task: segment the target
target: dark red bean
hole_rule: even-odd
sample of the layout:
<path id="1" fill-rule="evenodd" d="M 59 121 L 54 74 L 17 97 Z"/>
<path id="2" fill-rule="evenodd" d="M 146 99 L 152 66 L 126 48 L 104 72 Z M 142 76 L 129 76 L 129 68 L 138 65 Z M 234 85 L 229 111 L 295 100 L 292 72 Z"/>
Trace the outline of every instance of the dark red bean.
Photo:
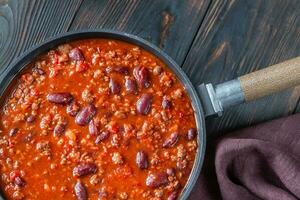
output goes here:
<path id="1" fill-rule="evenodd" d="M 77 182 L 74 187 L 74 192 L 77 199 L 78 200 L 87 200 L 88 198 L 88 196 L 86 188 L 80 181 L 77 181 Z"/>
<path id="2" fill-rule="evenodd" d="M 84 163 L 82 164 L 81 164 L 77 166 L 73 169 L 73 176 L 79 177 L 88 175 L 96 173 L 97 169 L 97 166 L 93 163 Z"/>
<path id="3" fill-rule="evenodd" d="M 147 115 L 151 108 L 152 98 L 153 97 L 149 94 L 143 94 L 137 102 L 136 105 L 137 112 L 144 115 Z"/>
<path id="4" fill-rule="evenodd" d="M 69 114 L 71 116 L 75 117 L 78 113 L 80 109 L 79 105 L 74 101 L 72 101 L 72 102 L 68 104 L 66 110 L 67 114 Z"/>
<path id="5" fill-rule="evenodd" d="M 23 180 L 25 179 L 23 179 L 19 176 L 16 176 L 14 179 L 14 184 L 20 187 L 24 187 L 26 184 L 27 183 Z"/>
<path id="6" fill-rule="evenodd" d="M 192 140 L 196 137 L 197 133 L 197 130 L 194 128 L 192 128 L 188 130 L 187 134 L 187 138 L 188 140 Z"/>
<path id="7" fill-rule="evenodd" d="M 52 103 L 60 104 L 64 104 L 64 105 L 69 103 L 73 100 L 73 96 L 69 93 L 65 92 L 60 92 L 58 93 L 51 93 L 47 95 L 47 100 Z"/>
<path id="8" fill-rule="evenodd" d="M 114 68 L 114 71 L 122 74 L 128 75 L 129 73 L 129 68 L 124 66 L 118 66 Z"/>
<path id="9" fill-rule="evenodd" d="M 162 101 L 162 108 L 165 109 L 169 109 L 173 106 L 172 105 L 171 101 L 164 97 Z"/>
<path id="10" fill-rule="evenodd" d="M 10 129 L 10 130 L 8 134 L 11 138 L 12 137 L 16 135 L 19 130 L 18 128 L 14 128 Z"/>
<path id="11" fill-rule="evenodd" d="M 168 138 L 164 141 L 163 146 L 164 148 L 168 148 L 174 146 L 178 140 L 179 136 L 177 132 L 175 132 L 171 134 L 169 138 Z"/>
<path id="12" fill-rule="evenodd" d="M 75 119 L 75 123 L 81 126 L 83 126 L 89 123 L 89 121 L 93 118 L 96 113 L 96 107 L 94 105 L 90 104 L 89 105 L 85 107 L 76 115 Z"/>
<path id="13" fill-rule="evenodd" d="M 119 94 L 121 90 L 121 88 L 120 84 L 116 82 L 116 81 L 111 78 L 109 83 L 109 87 L 112 94 Z"/>
<path id="14" fill-rule="evenodd" d="M 36 117 L 35 115 L 29 115 L 28 117 L 27 115 L 26 122 L 29 123 L 33 123 L 35 121 Z"/>
<path id="15" fill-rule="evenodd" d="M 94 135 L 92 136 L 98 135 L 99 129 L 98 131 L 98 127 L 95 121 L 92 119 L 89 123 L 89 131 L 90 135 Z"/>
<path id="16" fill-rule="evenodd" d="M 161 172 L 157 173 L 153 173 L 149 174 L 146 180 L 146 185 L 151 188 L 156 188 L 167 185 L 169 183 L 168 179 L 168 175 L 164 172 Z"/>
<path id="17" fill-rule="evenodd" d="M 71 60 L 77 61 L 81 61 L 84 60 L 84 57 L 80 49 L 79 48 L 75 48 L 73 49 L 69 52 L 69 56 Z"/>
<path id="18" fill-rule="evenodd" d="M 146 69 L 148 68 L 137 66 L 139 67 L 135 67 L 133 71 L 133 74 L 138 83 L 139 86 L 142 87 L 148 88 L 150 85 L 150 75 L 148 70 Z"/>
<path id="19" fill-rule="evenodd" d="M 135 80 L 130 78 L 126 78 L 125 82 L 125 86 L 127 93 L 133 94 L 137 94 L 138 89 L 137 84 Z"/>
<path id="20" fill-rule="evenodd" d="M 173 192 L 168 196 L 167 200 L 176 200 L 178 196 L 178 192 L 175 191 Z"/>
<path id="21" fill-rule="evenodd" d="M 174 176 L 175 174 L 175 169 L 173 168 L 168 168 L 166 171 L 166 173 L 170 176 Z"/>
<path id="22" fill-rule="evenodd" d="M 58 123 L 54 128 L 53 132 L 55 136 L 59 136 L 58 137 L 64 134 L 66 125 L 66 123 Z"/>
<path id="23" fill-rule="evenodd" d="M 115 67 L 108 67 L 105 69 L 106 73 L 116 72 L 121 74 L 128 75 L 129 73 L 129 68 L 124 66 L 119 66 Z"/>
<path id="24" fill-rule="evenodd" d="M 147 154 L 143 151 L 139 151 L 138 153 L 137 151 L 136 158 L 136 162 L 137 166 L 141 169 L 147 169 L 148 167 L 148 158 Z"/>
<path id="25" fill-rule="evenodd" d="M 109 132 L 108 131 L 104 131 L 100 133 L 97 137 L 95 141 L 96 144 L 98 144 L 103 141 L 107 139 L 109 136 Z"/>

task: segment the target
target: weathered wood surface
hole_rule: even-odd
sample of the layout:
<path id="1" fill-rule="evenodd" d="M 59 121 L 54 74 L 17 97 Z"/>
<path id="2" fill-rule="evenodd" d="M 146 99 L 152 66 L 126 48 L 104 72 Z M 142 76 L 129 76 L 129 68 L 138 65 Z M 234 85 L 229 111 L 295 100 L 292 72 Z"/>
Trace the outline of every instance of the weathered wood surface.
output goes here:
<path id="1" fill-rule="evenodd" d="M 277 0 L 271 1 L 257 0 L 249 1 L 245 0 L 229 1 L 219 0 L 221 1 L 213 1 L 206 15 L 203 23 L 195 39 L 183 66 L 184 71 L 188 74 L 192 81 L 195 85 L 205 82 L 220 83 L 259 69 L 300 55 L 300 4 L 298 0 Z M 290 114 L 294 112 L 300 95 L 300 86 L 247 104 L 241 105 L 226 111 L 222 118 L 207 120 L 207 129 L 209 134 L 217 135 L 235 129 Z"/>
<path id="2" fill-rule="evenodd" d="M 70 0 L 66 1 L 56 0 L 0 0 L 0 70 L 1 70 L 11 63 L 13 59 L 20 55 L 26 50 L 50 37 L 58 34 L 67 31 L 75 15 L 81 4 L 82 0 Z"/>
<path id="3" fill-rule="evenodd" d="M 125 1 L 108 1 L 86 0 L 83 3 L 71 26 L 70 30 L 74 30 L 92 28 L 103 28 L 117 30 L 137 35 L 145 39 L 150 41 L 161 48 L 180 64 L 182 64 L 195 35 L 197 32 L 208 6 L 209 1 L 205 0 L 192 0 L 178 1 L 170 0 L 148 1 L 133 0 Z"/>
<path id="4" fill-rule="evenodd" d="M 100 28 L 119 30 L 134 34 L 144 38 L 159 46 L 181 65 L 195 85 L 205 82 L 219 83 L 284 60 L 300 55 L 300 4 L 298 0 L 274 0 L 270 1 L 260 0 L 175 0 L 159 0 L 155 1 L 141 0 L 116 1 L 82 0 L 0 0 L 0 71 L 24 51 L 50 37 L 69 30 L 76 30 Z M 210 139 L 227 131 L 297 112 L 300 112 L 299 98 L 300 92 L 300 87 L 298 87 L 245 105 L 241 105 L 225 112 L 224 117 L 217 119 L 211 119 L 207 121 L 208 134 Z M 201 184 L 199 180 L 189 199 L 200 199 L 197 188 Z M 204 173 L 203 176 L 213 176 L 209 173 Z M 214 168 L 209 161 L 208 168 Z"/>

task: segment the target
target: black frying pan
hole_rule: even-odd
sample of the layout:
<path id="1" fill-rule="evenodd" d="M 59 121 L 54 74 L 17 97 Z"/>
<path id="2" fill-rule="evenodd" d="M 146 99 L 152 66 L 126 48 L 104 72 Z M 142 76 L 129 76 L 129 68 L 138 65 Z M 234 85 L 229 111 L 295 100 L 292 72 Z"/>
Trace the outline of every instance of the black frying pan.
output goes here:
<path id="1" fill-rule="evenodd" d="M 10 86 L 13 86 L 13 81 L 24 68 L 29 63 L 36 57 L 60 44 L 75 40 L 91 38 L 103 38 L 116 39 L 137 45 L 157 56 L 173 71 L 184 86 L 190 98 L 195 113 L 196 123 L 198 131 L 198 149 L 193 168 L 188 181 L 183 190 L 179 198 L 183 200 L 187 199 L 200 173 L 205 153 L 206 140 L 205 117 L 215 115 L 221 115 L 224 108 L 247 101 L 252 100 L 294 85 L 300 84 L 300 57 L 285 62 L 251 74 L 246 75 L 234 80 L 220 84 L 214 87 L 210 84 L 203 84 L 196 87 L 191 83 L 189 79 L 180 67 L 168 55 L 158 48 L 150 43 L 136 36 L 124 33 L 106 30 L 90 30 L 86 31 L 72 32 L 57 36 L 29 50 L 20 57 L 12 64 L 5 69 L 0 75 L 0 97 L 6 97 Z M 5 98 L 1 98 L 2 102 Z"/>

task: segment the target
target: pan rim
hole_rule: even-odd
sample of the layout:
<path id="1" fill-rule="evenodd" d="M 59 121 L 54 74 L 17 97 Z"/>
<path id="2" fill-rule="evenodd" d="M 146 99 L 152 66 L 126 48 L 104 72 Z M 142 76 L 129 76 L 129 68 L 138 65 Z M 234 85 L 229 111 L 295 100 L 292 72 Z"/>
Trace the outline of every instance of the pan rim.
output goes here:
<path id="1" fill-rule="evenodd" d="M 88 29 L 84 30 L 66 32 L 49 38 L 37 45 L 30 48 L 23 53 L 8 66 L 4 69 L 0 75 L 0 99 L 11 83 L 25 67 L 25 66 L 37 56 L 58 45 L 69 41 L 93 38 L 107 38 L 114 39 L 130 43 L 138 46 L 153 54 L 163 61 L 176 76 L 184 87 L 190 98 L 195 115 L 196 123 L 198 132 L 197 139 L 198 147 L 192 170 L 186 184 L 181 192 L 179 199 L 184 200 L 188 199 L 189 196 L 197 181 L 201 171 L 204 159 L 206 144 L 206 134 L 205 119 L 202 105 L 197 92 L 193 84 L 179 65 L 169 56 L 162 50 L 153 44 L 135 35 L 123 32 L 106 29 Z"/>

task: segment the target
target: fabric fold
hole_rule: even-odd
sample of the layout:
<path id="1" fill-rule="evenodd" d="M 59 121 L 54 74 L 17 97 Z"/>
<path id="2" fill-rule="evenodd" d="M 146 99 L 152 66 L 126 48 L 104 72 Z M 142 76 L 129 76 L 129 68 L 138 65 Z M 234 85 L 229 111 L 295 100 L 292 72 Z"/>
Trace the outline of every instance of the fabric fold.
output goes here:
<path id="1" fill-rule="evenodd" d="M 256 200 L 260 199 L 267 200 L 295 200 L 300 199 L 300 114 L 284 118 L 275 120 L 234 132 L 218 140 L 215 145 L 207 145 L 214 150 L 209 150 L 206 156 L 202 173 L 190 199 L 208 199 L 241 200 Z M 215 192 L 218 194 L 211 194 Z M 211 156 L 214 156 L 213 160 Z"/>

